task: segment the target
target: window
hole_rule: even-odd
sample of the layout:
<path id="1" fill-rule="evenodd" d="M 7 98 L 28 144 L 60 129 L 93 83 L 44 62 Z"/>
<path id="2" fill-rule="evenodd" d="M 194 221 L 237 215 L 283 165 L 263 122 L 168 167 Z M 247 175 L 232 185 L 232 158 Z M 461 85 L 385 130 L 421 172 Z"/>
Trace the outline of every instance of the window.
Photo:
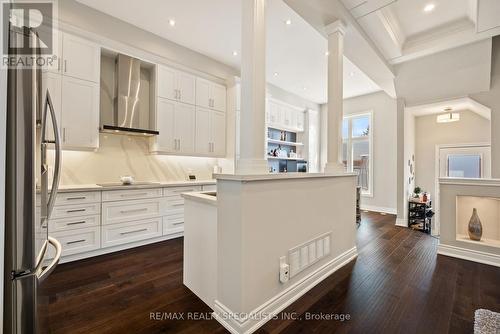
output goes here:
<path id="1" fill-rule="evenodd" d="M 447 173 L 448 177 L 469 178 L 482 178 L 481 171 L 481 161 L 482 163 L 481 155 L 471 155 L 453 154 L 448 156 Z"/>
<path id="2" fill-rule="evenodd" d="M 373 196 L 373 180 L 372 176 L 373 170 L 372 165 L 373 163 L 371 155 L 372 151 L 372 112 L 344 117 L 342 126 L 343 132 L 342 158 L 346 171 L 358 173 L 358 184 L 361 188 L 362 194 L 366 196 Z"/>

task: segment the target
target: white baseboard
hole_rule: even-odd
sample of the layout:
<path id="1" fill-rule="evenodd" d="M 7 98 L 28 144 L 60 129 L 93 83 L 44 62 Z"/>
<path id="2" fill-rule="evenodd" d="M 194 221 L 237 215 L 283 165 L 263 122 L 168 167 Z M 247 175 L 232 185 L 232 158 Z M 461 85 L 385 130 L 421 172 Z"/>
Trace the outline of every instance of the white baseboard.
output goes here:
<path id="1" fill-rule="evenodd" d="M 443 255 L 462 259 L 480 263 L 495 266 L 500 267 L 500 255 L 474 250 L 467 249 L 465 248 L 447 245 L 440 244 L 438 247 L 437 253 Z"/>
<path id="2" fill-rule="evenodd" d="M 398 226 L 403 227 L 408 227 L 408 224 L 407 219 L 402 218 L 398 218 L 396 220 L 396 224 L 394 225 Z"/>
<path id="3" fill-rule="evenodd" d="M 397 214 L 397 209 L 393 208 L 384 207 L 365 205 L 361 204 L 360 207 L 361 210 L 368 211 L 383 213 L 392 214 Z"/>
<path id="4" fill-rule="evenodd" d="M 357 257 L 357 249 L 355 246 L 319 268 L 285 290 L 270 299 L 252 311 L 247 315 L 241 315 L 241 313 L 236 313 L 232 311 L 218 300 L 215 300 L 213 316 L 220 323 L 230 332 L 234 334 L 249 334 L 254 332 L 284 309 L 302 296 L 330 275 Z"/>

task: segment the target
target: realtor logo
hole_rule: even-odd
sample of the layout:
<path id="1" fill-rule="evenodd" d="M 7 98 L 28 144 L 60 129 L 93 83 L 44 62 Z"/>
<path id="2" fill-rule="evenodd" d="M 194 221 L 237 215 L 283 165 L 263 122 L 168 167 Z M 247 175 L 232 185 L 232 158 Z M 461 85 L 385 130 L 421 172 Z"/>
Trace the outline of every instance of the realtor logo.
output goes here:
<path id="1" fill-rule="evenodd" d="M 3 53 L 2 66 L 12 67 L 13 66 L 24 66 L 28 67 L 49 65 L 58 58 L 53 53 L 55 40 L 54 35 L 53 23 L 55 19 L 55 8 L 58 4 L 52 0 L 38 1 L 34 0 L 28 1 L 18 1 L 14 3 L 2 2 L 2 37 Z"/>

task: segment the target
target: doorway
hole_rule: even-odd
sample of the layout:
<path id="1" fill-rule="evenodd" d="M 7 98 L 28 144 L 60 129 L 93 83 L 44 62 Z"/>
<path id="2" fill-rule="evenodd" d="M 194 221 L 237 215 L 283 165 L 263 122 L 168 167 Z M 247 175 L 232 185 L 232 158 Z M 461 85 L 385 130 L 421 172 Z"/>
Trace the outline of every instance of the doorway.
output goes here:
<path id="1" fill-rule="evenodd" d="M 440 232 L 439 193 L 439 178 L 444 178 L 448 177 L 455 178 L 491 178 L 491 144 L 478 144 L 446 145 L 438 145 L 436 149 L 436 196 L 434 201 L 435 217 L 435 222 L 432 230 L 432 234 L 438 236 Z"/>

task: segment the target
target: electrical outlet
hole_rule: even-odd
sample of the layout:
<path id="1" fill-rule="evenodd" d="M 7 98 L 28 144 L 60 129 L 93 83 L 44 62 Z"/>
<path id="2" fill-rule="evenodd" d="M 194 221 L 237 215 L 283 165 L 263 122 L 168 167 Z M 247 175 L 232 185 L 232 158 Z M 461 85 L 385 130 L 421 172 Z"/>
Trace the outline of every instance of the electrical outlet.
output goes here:
<path id="1" fill-rule="evenodd" d="M 280 265 L 279 278 L 281 283 L 285 283 L 289 281 L 290 277 L 290 267 L 286 262 L 286 257 L 284 256 L 280 258 Z"/>

